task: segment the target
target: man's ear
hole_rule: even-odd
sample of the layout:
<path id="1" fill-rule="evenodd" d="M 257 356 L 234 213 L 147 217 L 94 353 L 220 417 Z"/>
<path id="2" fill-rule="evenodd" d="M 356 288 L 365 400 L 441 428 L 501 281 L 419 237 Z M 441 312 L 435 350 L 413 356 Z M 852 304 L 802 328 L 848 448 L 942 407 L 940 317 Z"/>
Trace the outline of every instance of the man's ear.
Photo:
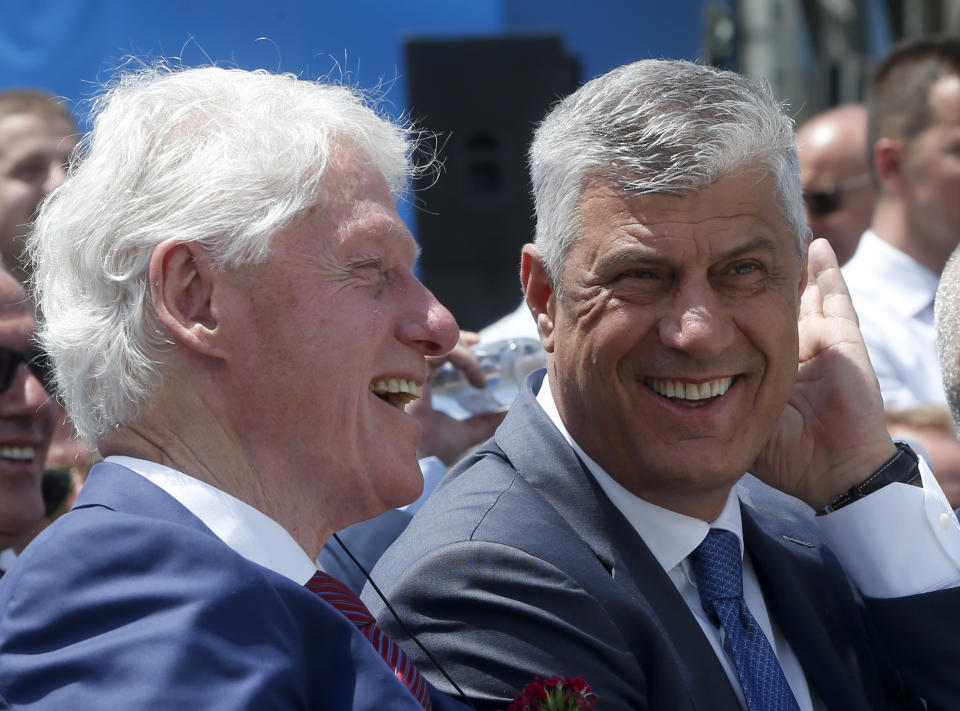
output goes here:
<path id="1" fill-rule="evenodd" d="M 884 191 L 899 191 L 901 175 L 903 151 L 902 142 L 898 139 L 888 137 L 877 140 L 874 146 L 872 158 L 874 172 Z"/>
<path id="2" fill-rule="evenodd" d="M 220 356 L 217 334 L 218 323 L 212 301 L 215 280 L 212 262 L 200 245 L 194 242 L 183 242 L 171 237 L 155 247 L 149 264 L 149 275 L 152 301 L 158 318 L 176 342 L 197 352 L 216 357 Z"/>
<path id="3" fill-rule="evenodd" d="M 554 342 L 554 320 L 556 312 L 556 301 L 552 283 L 548 277 L 539 248 L 531 242 L 523 246 L 521 258 L 521 279 L 525 294 L 526 301 L 537 324 L 541 342 L 547 352 L 553 352 Z"/>

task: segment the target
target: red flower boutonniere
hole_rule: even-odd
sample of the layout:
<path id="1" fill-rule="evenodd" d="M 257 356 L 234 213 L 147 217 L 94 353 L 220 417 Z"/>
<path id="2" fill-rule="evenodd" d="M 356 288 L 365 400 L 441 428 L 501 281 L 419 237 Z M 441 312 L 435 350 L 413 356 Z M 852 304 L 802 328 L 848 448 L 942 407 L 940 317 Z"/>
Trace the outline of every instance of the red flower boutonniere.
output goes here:
<path id="1" fill-rule="evenodd" d="M 527 684 L 506 711 L 597 711 L 591 689 L 582 677 L 555 676 L 542 681 L 537 676 L 534 682 Z"/>

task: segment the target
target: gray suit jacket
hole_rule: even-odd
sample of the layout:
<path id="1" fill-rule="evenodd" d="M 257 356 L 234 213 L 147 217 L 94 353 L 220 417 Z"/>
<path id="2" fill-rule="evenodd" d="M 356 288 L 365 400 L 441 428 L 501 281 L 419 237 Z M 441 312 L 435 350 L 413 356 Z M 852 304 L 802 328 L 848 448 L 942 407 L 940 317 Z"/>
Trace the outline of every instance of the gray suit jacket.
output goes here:
<path id="1" fill-rule="evenodd" d="M 373 574 L 409 630 L 424 643 L 480 709 L 503 709 L 525 683 L 554 674 L 582 676 L 591 684 L 604 711 L 636 709 L 742 711 L 719 661 L 681 596 L 639 536 L 602 491 L 534 399 L 543 371 L 531 378 L 493 439 L 452 471 L 376 567 Z M 917 696 L 925 696 L 933 709 L 960 709 L 960 683 L 950 669 L 957 650 L 954 632 L 960 619 L 960 596 L 953 590 L 888 601 L 863 601 L 817 534 L 809 507 L 746 476 L 741 494 L 745 545 L 752 558 L 770 612 L 798 656 L 812 688 L 830 709 L 871 711 L 922 708 Z M 439 688 L 450 688 L 368 588 L 364 598 L 385 630 L 400 642 Z"/>

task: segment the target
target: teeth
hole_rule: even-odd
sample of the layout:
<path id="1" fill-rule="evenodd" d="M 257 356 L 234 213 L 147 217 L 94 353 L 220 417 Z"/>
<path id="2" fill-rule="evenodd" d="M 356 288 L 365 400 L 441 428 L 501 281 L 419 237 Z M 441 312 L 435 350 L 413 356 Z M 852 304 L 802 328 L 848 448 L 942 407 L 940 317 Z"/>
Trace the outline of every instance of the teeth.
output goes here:
<path id="1" fill-rule="evenodd" d="M 386 402 L 401 409 L 407 404 L 421 397 L 421 389 L 415 382 L 399 377 L 391 377 L 384 379 L 378 379 L 370 383 L 370 390 Z"/>
<path id="2" fill-rule="evenodd" d="M 674 380 L 665 380 L 654 378 L 649 378 L 645 381 L 653 390 L 664 397 L 694 401 L 707 399 L 725 394 L 732 384 L 733 377 L 726 377 L 697 384 Z"/>
<path id="3" fill-rule="evenodd" d="M 29 446 L 23 447 L 10 446 L 0 447 L 0 458 L 22 461 L 31 461 L 35 459 L 35 449 Z"/>

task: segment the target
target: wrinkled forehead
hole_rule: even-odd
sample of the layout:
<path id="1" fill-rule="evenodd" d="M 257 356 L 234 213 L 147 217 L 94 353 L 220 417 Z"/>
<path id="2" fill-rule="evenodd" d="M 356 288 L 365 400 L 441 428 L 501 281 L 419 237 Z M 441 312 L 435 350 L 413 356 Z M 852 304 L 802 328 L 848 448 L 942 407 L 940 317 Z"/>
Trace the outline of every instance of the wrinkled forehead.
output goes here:
<path id="1" fill-rule="evenodd" d="M 704 189 L 673 193 L 630 194 L 608 183 L 598 182 L 585 191 L 580 203 L 580 238 L 574 250 L 580 258 L 625 250 L 632 253 L 639 249 L 696 254 L 704 258 L 743 249 L 748 245 L 762 242 L 788 258 L 799 258 L 795 235 L 784 213 L 773 176 L 762 171 L 746 171 L 720 179 Z"/>

